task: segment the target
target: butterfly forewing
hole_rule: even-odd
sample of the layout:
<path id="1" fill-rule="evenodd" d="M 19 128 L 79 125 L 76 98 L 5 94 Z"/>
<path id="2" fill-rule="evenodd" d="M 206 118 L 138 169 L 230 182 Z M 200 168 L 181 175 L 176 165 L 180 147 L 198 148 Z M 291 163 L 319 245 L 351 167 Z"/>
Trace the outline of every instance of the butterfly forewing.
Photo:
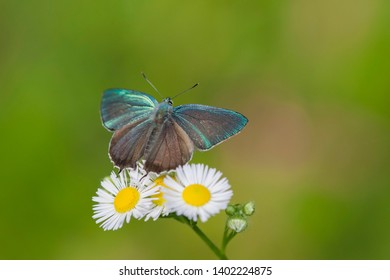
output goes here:
<path id="1" fill-rule="evenodd" d="M 215 107 L 195 104 L 189 104 L 180 106 L 174 108 L 173 115 L 174 120 L 180 125 L 199 150 L 207 150 L 211 148 L 215 145 L 227 139 L 241 131 L 248 121 L 246 117 L 239 113 L 234 111 Z"/>
<path id="2" fill-rule="evenodd" d="M 110 130 L 117 130 L 129 124 L 137 122 L 141 119 L 148 117 L 158 103 L 154 97 L 144 93 L 136 91 L 124 89 L 108 89 L 103 94 L 101 106 L 101 114 L 103 125 Z"/>

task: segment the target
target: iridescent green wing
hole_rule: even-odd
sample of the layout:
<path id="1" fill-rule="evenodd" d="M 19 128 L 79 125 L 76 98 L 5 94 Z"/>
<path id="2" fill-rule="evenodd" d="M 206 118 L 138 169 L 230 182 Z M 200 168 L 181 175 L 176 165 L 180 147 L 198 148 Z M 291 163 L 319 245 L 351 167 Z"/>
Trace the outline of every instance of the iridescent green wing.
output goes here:
<path id="1" fill-rule="evenodd" d="M 145 93 L 132 90 L 122 89 L 108 89 L 103 94 L 101 105 L 101 116 L 103 125 L 109 130 L 113 131 L 121 128 L 127 125 L 137 123 L 143 119 L 145 120 L 151 117 L 151 114 L 158 103 L 155 98 Z"/>
<path id="2" fill-rule="evenodd" d="M 179 106 L 174 108 L 172 115 L 174 119 L 187 134 L 194 144 L 199 150 L 207 150 L 240 132 L 244 128 L 248 121 L 246 117 L 239 113 L 234 111 L 210 106 L 193 104 Z"/>

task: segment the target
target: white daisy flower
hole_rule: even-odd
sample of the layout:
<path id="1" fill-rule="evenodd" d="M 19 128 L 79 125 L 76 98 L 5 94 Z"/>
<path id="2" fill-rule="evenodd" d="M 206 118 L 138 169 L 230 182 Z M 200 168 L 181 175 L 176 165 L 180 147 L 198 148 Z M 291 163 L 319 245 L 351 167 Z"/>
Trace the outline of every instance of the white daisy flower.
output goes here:
<path id="1" fill-rule="evenodd" d="M 167 207 L 171 212 L 176 212 L 177 215 L 183 215 L 194 221 L 199 219 L 203 222 L 207 221 L 209 217 L 214 215 L 226 208 L 233 194 L 227 179 L 222 177 L 222 173 L 213 168 L 210 168 L 202 164 L 189 164 L 176 168 L 176 180 L 169 176 L 164 179 L 164 183 L 170 188 L 165 189 L 164 195 Z"/>
<path id="2" fill-rule="evenodd" d="M 119 175 L 117 175 L 113 172 L 100 183 L 103 188 L 99 188 L 92 200 L 98 203 L 93 206 L 94 213 L 93 218 L 96 219 L 96 223 L 101 223 L 101 227 L 105 230 L 117 230 L 123 226 L 124 221 L 129 222 L 132 217 L 139 219 L 143 218 L 150 210 L 154 205 L 151 196 L 155 195 L 158 190 L 145 184 L 150 179 L 145 172 L 138 168 L 135 170 L 130 170 L 126 169 L 121 171 Z"/>
<path id="3" fill-rule="evenodd" d="M 158 192 L 151 197 L 154 198 L 153 203 L 156 206 L 145 216 L 145 221 L 149 220 L 151 217 L 153 220 L 157 220 L 160 216 L 166 216 L 170 213 L 166 206 L 166 201 L 163 196 L 163 195 L 165 188 L 169 188 L 164 184 L 164 179 L 166 176 L 166 174 L 163 174 L 157 177 L 155 175 L 151 175 L 152 185 L 152 186 L 158 190 Z M 152 178 L 155 177 L 157 178 Z"/>

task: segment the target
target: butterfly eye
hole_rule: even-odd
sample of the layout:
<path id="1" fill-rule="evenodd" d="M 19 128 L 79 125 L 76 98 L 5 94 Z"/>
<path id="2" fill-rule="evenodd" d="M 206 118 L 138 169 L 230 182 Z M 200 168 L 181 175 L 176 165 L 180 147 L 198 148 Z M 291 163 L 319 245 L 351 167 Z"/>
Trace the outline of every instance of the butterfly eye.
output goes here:
<path id="1" fill-rule="evenodd" d="M 172 107 L 173 103 L 172 99 L 168 97 L 169 98 L 165 98 L 164 101 L 165 102 L 170 105 L 171 105 Z"/>

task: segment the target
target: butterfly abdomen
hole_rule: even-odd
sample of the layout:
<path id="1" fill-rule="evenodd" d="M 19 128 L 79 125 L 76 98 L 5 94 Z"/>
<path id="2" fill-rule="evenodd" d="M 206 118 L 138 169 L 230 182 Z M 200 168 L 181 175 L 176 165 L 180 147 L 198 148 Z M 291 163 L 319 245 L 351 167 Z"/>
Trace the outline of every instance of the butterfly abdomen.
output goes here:
<path id="1" fill-rule="evenodd" d="M 158 136 L 161 132 L 161 129 L 157 128 L 159 127 L 154 125 L 147 140 L 145 141 L 147 141 L 145 146 L 143 158 L 147 158 L 150 153 L 151 150 L 155 143 Z"/>
<path id="2" fill-rule="evenodd" d="M 151 148 L 154 147 L 156 142 L 160 135 L 161 134 L 164 122 L 168 121 L 172 121 L 170 119 L 171 113 L 172 115 L 173 108 L 171 104 L 165 100 L 163 102 L 159 103 L 156 107 L 154 111 L 153 118 L 153 126 L 149 129 L 151 129 L 150 135 L 148 139 L 146 144 L 144 154 L 144 158 L 148 157 L 151 151 Z"/>

